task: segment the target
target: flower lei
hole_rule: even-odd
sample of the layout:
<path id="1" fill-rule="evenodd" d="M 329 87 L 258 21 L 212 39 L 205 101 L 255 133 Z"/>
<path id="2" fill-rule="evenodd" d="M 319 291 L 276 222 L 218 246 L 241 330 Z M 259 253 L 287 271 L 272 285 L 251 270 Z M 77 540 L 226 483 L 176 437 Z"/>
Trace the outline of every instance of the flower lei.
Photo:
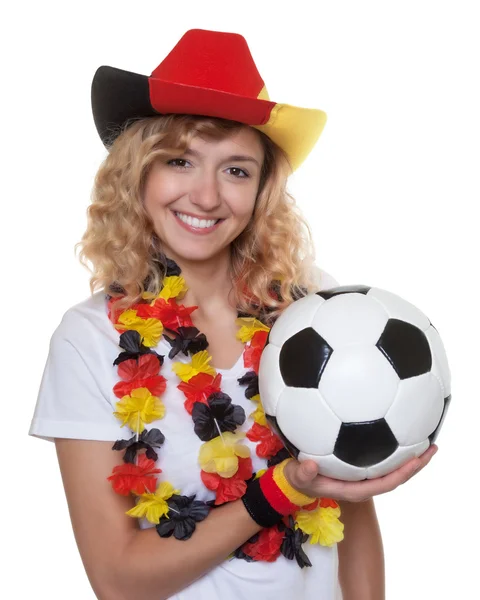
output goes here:
<path id="1" fill-rule="evenodd" d="M 229 396 L 221 391 L 221 376 L 209 365 L 208 344 L 206 337 L 195 328 L 190 316 L 197 306 L 187 307 L 177 303 L 187 289 L 179 267 L 174 261 L 167 259 L 167 269 L 159 295 L 144 292 L 141 301 L 122 311 L 114 308 L 118 299 L 107 295 L 108 316 L 120 334 L 119 345 L 122 350 L 114 362 L 120 379 L 112 390 L 119 399 L 114 415 L 135 434 L 129 439 L 117 440 L 111 449 L 124 452 L 122 465 L 116 466 L 108 478 L 115 492 L 124 495 L 134 494 L 137 499 L 136 506 L 126 512 L 129 516 L 146 519 L 153 524 L 161 537 L 173 536 L 179 540 L 189 539 L 195 530 L 196 524 L 206 518 L 211 508 L 243 497 L 250 478 L 262 476 L 263 472 L 253 473 L 250 449 L 242 443 L 245 437 L 256 443 L 256 452 L 271 467 L 289 456 L 280 439 L 268 426 L 260 400 L 258 385 L 258 373 L 261 354 L 266 342 L 269 329 L 262 321 L 239 313 L 237 323 L 240 327 L 236 337 L 246 344 L 243 354 L 244 366 L 251 369 L 237 383 L 246 387 L 245 396 L 256 404 L 256 409 L 249 415 L 254 422 L 246 434 L 235 430 L 247 419 L 242 406 L 233 404 Z M 163 335 L 171 346 L 168 358 L 172 359 L 180 352 L 192 358 L 189 363 L 174 362 L 171 368 L 181 381 L 176 387 L 185 395 L 184 407 L 193 418 L 195 434 L 203 441 L 199 455 L 202 483 L 215 493 L 215 499 L 209 502 L 196 501 L 195 496 L 185 496 L 168 481 L 157 482 L 161 469 L 156 467 L 157 450 L 166 439 L 158 428 L 146 429 L 144 425 L 165 417 L 166 409 L 161 399 L 166 387 L 166 380 L 160 373 L 165 358 L 153 350 Z M 275 526 L 263 529 L 234 552 L 232 556 L 250 561 L 275 561 L 280 554 L 304 567 L 312 565 L 301 546 L 308 538 L 311 544 L 330 546 L 343 539 L 343 525 L 339 520 L 340 508 L 334 500 L 321 498 Z M 110 288 L 118 292 L 120 288 L 115 284 Z"/>

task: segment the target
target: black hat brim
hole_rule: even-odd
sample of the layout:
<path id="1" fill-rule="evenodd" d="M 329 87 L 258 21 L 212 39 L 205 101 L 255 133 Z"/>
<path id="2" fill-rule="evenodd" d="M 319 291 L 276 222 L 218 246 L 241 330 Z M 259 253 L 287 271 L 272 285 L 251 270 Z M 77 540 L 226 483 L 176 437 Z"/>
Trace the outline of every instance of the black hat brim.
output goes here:
<path id="1" fill-rule="evenodd" d="M 101 139 L 105 146 L 109 148 L 124 126 L 128 121 L 160 114 L 152 108 L 150 98 L 148 77 L 146 76 L 108 66 L 102 66 L 97 69 L 93 78 L 91 90 L 91 100 L 93 116 L 96 128 Z"/>

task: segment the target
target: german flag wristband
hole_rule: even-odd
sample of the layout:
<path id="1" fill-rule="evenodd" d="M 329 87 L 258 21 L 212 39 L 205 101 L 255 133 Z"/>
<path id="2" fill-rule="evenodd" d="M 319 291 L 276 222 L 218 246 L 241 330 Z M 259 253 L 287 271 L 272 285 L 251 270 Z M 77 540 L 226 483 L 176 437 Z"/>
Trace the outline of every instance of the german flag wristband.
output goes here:
<path id="1" fill-rule="evenodd" d="M 284 468 L 291 459 L 287 459 L 281 463 L 270 468 L 259 478 L 248 483 L 246 492 L 242 498 L 243 503 L 253 520 L 263 527 L 270 527 L 281 521 L 283 517 L 294 513 L 304 506 L 312 503 L 316 499 L 305 495 L 291 486 L 284 474 Z"/>

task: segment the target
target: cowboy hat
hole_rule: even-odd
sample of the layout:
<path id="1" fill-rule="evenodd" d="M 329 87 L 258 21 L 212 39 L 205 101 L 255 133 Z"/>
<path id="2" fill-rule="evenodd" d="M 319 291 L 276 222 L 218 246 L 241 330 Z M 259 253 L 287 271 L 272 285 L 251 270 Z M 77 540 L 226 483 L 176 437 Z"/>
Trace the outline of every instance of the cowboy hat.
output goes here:
<path id="1" fill-rule="evenodd" d="M 293 170 L 297 169 L 310 152 L 321 134 L 326 121 L 326 113 L 318 109 L 301 108 L 271 101 L 264 83 L 256 67 L 245 38 L 239 34 L 197 29 L 187 31 L 167 56 L 156 68 L 149 77 L 108 66 L 100 66 L 93 77 L 91 95 L 93 116 L 97 130 L 105 146 L 109 148 L 127 121 L 168 113 L 202 115 L 233 120 L 249 125 L 263 132 L 286 152 Z"/>

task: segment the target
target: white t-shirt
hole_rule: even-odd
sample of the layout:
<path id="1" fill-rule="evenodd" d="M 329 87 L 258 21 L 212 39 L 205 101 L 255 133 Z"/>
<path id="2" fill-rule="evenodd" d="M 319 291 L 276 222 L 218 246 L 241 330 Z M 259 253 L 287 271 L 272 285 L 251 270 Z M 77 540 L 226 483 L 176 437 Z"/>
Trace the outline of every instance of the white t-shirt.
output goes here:
<path id="1" fill-rule="evenodd" d="M 68 309 L 52 336 L 29 435 L 52 441 L 57 437 L 107 441 L 130 438 L 133 434 L 126 426 L 122 428 L 113 413 L 118 399 L 111 390 L 118 381 L 117 369 L 112 365 L 121 350 L 118 345 L 119 336 L 108 317 L 104 292 L 96 292 L 93 296 Z M 337 547 L 324 547 L 307 543 L 303 546 L 313 566 L 301 569 L 294 560 L 288 560 L 282 555 L 274 562 L 250 562 L 235 558 L 225 561 L 171 598 L 175 600 L 248 600 L 292 600 L 338 600 L 341 596 L 338 581 L 338 560 Z M 185 495 L 195 494 L 198 500 L 208 501 L 214 498 L 214 493 L 206 488 L 201 481 L 198 454 L 202 442 L 194 433 L 192 419 L 184 407 L 185 396 L 176 386 L 180 381 L 171 369 L 173 361 L 190 362 L 181 352 L 171 361 L 168 357 L 171 346 L 162 338 L 155 350 L 166 358 L 160 372 L 167 380 L 166 392 L 161 397 L 167 411 L 164 418 L 146 425 L 146 429 L 159 428 L 167 439 L 159 451 L 158 466 L 162 468 L 161 480 L 168 480 Z M 241 357 L 231 369 L 216 369 L 222 376 L 221 389 L 232 398 L 232 402 L 243 407 L 247 416 L 246 422 L 240 429 L 246 432 L 252 425 L 250 414 L 256 408 L 255 403 L 245 397 L 245 386 L 239 386 L 236 380 L 248 371 Z M 266 467 L 266 461 L 255 454 L 256 444 L 245 439 L 244 443 L 250 447 L 254 472 Z M 330 275 L 318 269 L 319 287 L 325 289 L 339 284 Z M 154 525 L 141 518 L 139 524 L 143 529 Z M 120 465 L 123 452 L 118 452 Z"/>

